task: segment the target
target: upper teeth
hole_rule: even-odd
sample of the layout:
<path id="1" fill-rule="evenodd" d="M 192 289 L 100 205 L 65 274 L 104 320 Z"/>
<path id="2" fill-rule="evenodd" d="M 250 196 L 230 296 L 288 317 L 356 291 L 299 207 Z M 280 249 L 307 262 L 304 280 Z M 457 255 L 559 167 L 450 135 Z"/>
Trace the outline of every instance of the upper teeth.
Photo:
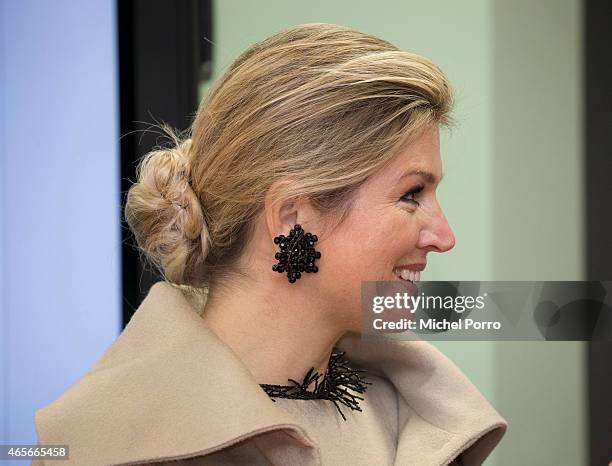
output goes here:
<path id="1" fill-rule="evenodd" d="M 405 280 L 410 280 L 408 281 L 416 282 L 420 281 L 420 271 L 411 271 L 407 269 L 402 269 L 400 270 L 394 269 L 395 274 L 401 278 Z"/>

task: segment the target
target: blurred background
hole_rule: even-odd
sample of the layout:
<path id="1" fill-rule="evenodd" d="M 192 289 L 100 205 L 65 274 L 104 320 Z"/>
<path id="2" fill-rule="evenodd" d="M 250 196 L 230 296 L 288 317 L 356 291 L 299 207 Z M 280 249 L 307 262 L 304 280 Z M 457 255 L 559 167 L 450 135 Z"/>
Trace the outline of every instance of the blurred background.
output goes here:
<path id="1" fill-rule="evenodd" d="M 161 121 L 186 129 L 207 87 L 251 44 L 292 25 L 311 22 L 337 23 L 379 36 L 402 49 L 429 57 L 445 71 L 456 89 L 458 128 L 441 136 L 445 178 L 439 189 L 439 198 L 456 236 L 456 247 L 448 254 L 429 256 L 427 280 L 612 280 L 612 183 L 612 160 L 608 146 L 612 110 L 611 3 L 605 0 L 395 0 L 362 1 L 115 0 L 0 0 L 0 397 L 1 443 L 35 443 L 34 412 L 52 401 L 83 376 L 119 334 L 157 276 L 142 265 L 122 217 L 123 196 L 135 178 L 135 160 L 162 140 L 147 127 Z M 508 432 L 486 465 L 607 465 L 612 459 L 612 342 L 435 342 L 457 364 L 509 422 Z"/>

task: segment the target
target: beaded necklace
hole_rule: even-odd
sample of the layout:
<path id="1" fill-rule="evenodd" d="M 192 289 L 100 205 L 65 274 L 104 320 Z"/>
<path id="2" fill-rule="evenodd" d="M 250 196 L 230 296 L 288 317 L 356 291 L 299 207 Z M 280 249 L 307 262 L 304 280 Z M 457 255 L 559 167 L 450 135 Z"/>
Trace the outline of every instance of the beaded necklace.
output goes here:
<path id="1" fill-rule="evenodd" d="M 362 411 L 359 405 L 359 401 L 365 398 L 349 393 L 348 389 L 363 394 L 371 383 L 365 381 L 361 373 L 367 371 L 348 367 L 349 361 L 343 358 L 345 352 L 332 351 L 328 367 L 324 377 L 316 371 L 313 375 L 314 367 L 309 370 L 301 383 L 291 379 L 287 380 L 294 385 L 259 384 L 274 402 L 274 398 L 287 398 L 308 400 L 315 399 L 324 399 L 332 401 L 345 421 L 347 421 L 338 404 L 343 404 L 353 410 Z M 314 382 L 315 386 L 313 392 L 306 389 Z M 319 383 L 321 376 L 323 380 Z"/>

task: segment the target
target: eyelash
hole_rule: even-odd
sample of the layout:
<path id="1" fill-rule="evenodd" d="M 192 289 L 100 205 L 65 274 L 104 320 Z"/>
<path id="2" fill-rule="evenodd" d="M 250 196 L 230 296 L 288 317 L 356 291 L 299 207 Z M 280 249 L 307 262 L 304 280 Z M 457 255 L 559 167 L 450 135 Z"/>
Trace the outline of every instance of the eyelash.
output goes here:
<path id="1" fill-rule="evenodd" d="M 413 188 L 401 197 L 400 199 L 405 202 L 410 202 L 415 204 L 420 207 L 420 203 L 413 198 L 411 199 L 406 199 L 406 196 L 414 196 L 414 195 L 419 193 L 420 192 L 424 189 L 424 185 L 419 185 Z"/>

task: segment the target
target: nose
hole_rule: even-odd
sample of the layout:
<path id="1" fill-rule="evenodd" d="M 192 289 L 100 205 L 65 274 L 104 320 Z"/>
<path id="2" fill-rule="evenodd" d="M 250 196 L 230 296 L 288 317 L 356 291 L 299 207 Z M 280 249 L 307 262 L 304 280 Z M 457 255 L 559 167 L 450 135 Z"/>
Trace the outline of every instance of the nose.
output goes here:
<path id="1" fill-rule="evenodd" d="M 455 244 L 455 237 L 451 228 L 443 212 L 438 205 L 438 209 L 421 231 L 419 239 L 418 247 L 426 250 L 443 253 L 452 249 Z"/>

